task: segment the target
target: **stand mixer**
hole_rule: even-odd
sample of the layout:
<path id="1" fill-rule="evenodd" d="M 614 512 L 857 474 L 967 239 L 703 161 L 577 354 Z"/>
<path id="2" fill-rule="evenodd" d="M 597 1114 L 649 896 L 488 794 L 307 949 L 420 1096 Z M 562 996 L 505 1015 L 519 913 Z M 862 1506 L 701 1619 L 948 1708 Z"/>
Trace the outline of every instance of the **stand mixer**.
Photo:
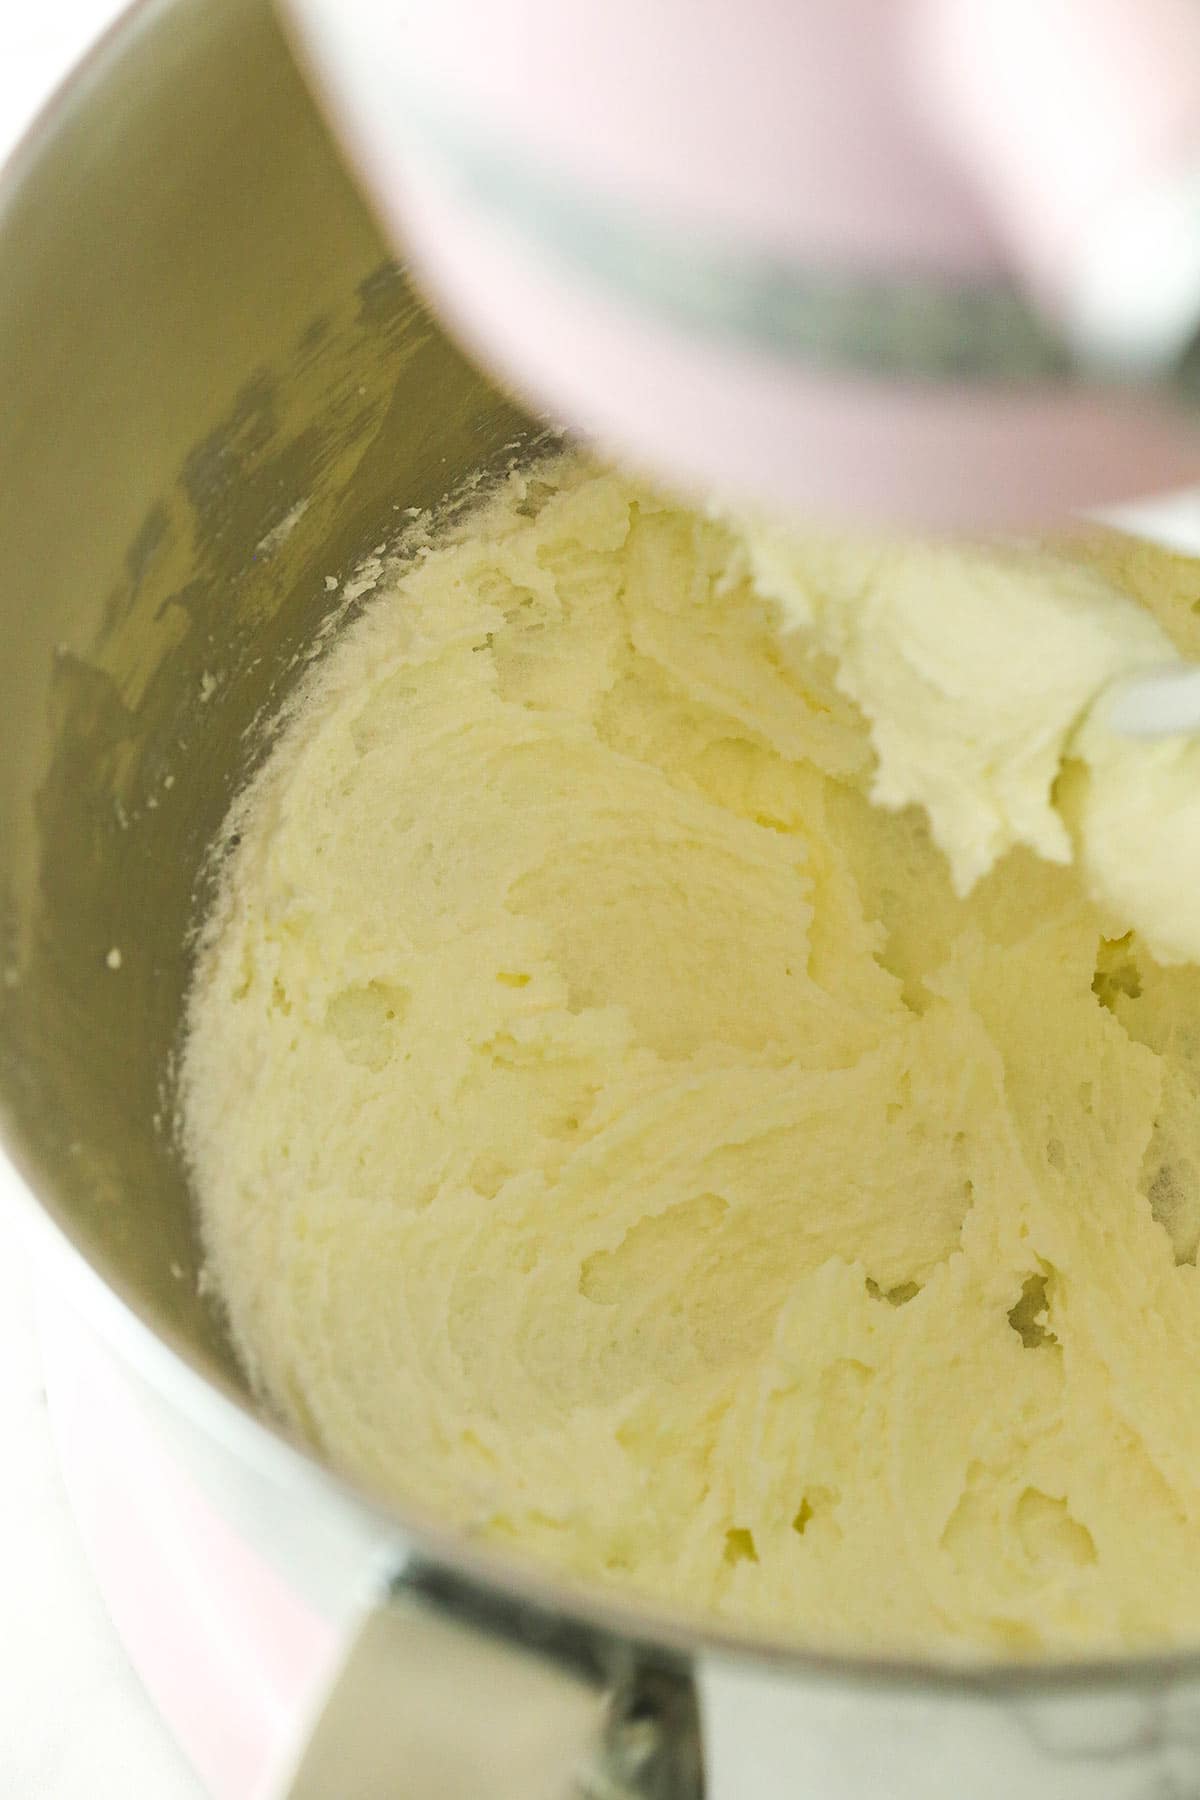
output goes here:
<path id="1" fill-rule="evenodd" d="M 1200 12 L 1186 0 L 820 0 L 795 9 L 771 0 L 665 0 L 563 8 L 548 0 L 396 7 L 379 0 L 288 0 L 310 71 L 377 209 L 413 259 L 447 319 L 502 377 L 612 451 L 704 491 L 739 492 L 810 517 L 926 527 L 1004 528 L 1179 486 L 1194 477 L 1198 438 L 1180 403 L 1198 378 L 1185 353 L 1200 320 Z"/>
<path id="2" fill-rule="evenodd" d="M 303 51 L 353 163 L 453 329 L 524 396 L 613 452 L 703 493 L 739 494 L 809 519 L 889 526 L 1008 529 L 1179 487 L 1193 479 L 1199 442 L 1188 402 L 1200 372 L 1187 352 L 1200 321 L 1200 12 L 1186 1 L 819 0 L 798 10 L 767 0 L 562 8 L 547 0 L 397 9 L 378 0 L 290 0 Z M 1151 736 L 1200 724 L 1200 690 L 1176 674 L 1170 687 L 1135 684 L 1121 695 L 1117 728 Z"/>
<path id="3" fill-rule="evenodd" d="M 157 0 L 75 87 L 7 190 L 0 341 L 12 419 L 0 530 L 6 567 L 38 570 L 38 605 L 10 583 L 10 687 L 0 723 L 9 935 L 33 944 L 0 1008 L 5 1136 L 28 1181 L 47 1260 L 96 1324 L 164 1445 L 313 1605 L 389 1607 L 419 1559 L 399 1527 L 258 1421 L 206 1334 L 181 1186 L 151 1125 L 176 1011 L 194 874 L 240 773 L 244 730 L 274 702 L 265 682 L 327 613 L 326 571 L 350 567 L 397 496 L 426 503 L 488 453 L 502 463 L 521 424 L 415 309 L 391 316 L 374 237 L 352 206 L 263 9 L 247 0 Z M 429 7 L 407 18 L 361 0 L 293 0 L 299 33 L 352 152 L 447 315 L 508 379 L 609 448 L 675 481 L 818 518 L 927 529 L 1019 528 L 1185 484 L 1196 471 L 1184 349 L 1196 318 L 1185 221 L 1200 129 L 1189 99 L 1200 21 L 1190 5 L 925 4 L 683 5 Z M 1086 1667 L 877 1668 L 663 1637 L 639 1614 L 598 1642 L 619 1668 L 690 1672 L 703 1702 L 707 1793 L 723 1795 L 1012 1793 L 1128 1800 L 1192 1789 L 1200 1675 L 1191 1653 Z M 414 1718 L 440 1761 L 486 1759 L 491 1794 L 527 1794 L 505 1734 L 475 1723 L 511 1660 L 539 1689 L 505 1716 L 582 1742 L 592 1615 L 575 1595 L 496 1582 L 492 1564 L 452 1547 L 463 1571 L 417 1599 L 458 1608 L 448 1653 L 442 1615 L 395 1618 L 397 1680 L 367 1689 L 365 1720 L 327 1709 L 317 1743 L 339 1772 L 294 1792 L 366 1794 L 373 1738 L 396 1737 L 411 1775 Z M 343 1695 L 381 1650 L 304 1621 L 274 1605 L 282 1686 L 313 1699 L 336 1652 Z M 179 1604 L 125 1495 L 156 1495 L 117 1444 L 109 1494 L 132 1559 L 150 1596 L 143 1663 L 166 1670 L 164 1614 Z M 262 1772 L 214 1768 L 221 1737 L 194 1678 L 187 1697 L 223 1794 L 264 1792 Z M 207 1614 L 222 1591 L 253 1598 L 240 1561 L 192 1584 Z M 119 1408 L 80 1385 L 86 1418 L 112 1436 Z M 274 537 L 280 508 L 312 494 L 290 537 Z M 58 721 L 49 776 L 40 759 L 45 718 Z M 656 1718 L 633 1688 L 633 1738 Z M 701 1790 L 680 1756 L 672 1795 Z M 101 1367 L 89 1339 L 67 1370 Z M 302 392 L 263 381 L 285 362 Z M 267 1692 L 276 1736 L 296 1728 Z M 1071 111 L 1032 102 L 1072 87 Z M 237 676 L 210 692 L 213 665 Z"/>

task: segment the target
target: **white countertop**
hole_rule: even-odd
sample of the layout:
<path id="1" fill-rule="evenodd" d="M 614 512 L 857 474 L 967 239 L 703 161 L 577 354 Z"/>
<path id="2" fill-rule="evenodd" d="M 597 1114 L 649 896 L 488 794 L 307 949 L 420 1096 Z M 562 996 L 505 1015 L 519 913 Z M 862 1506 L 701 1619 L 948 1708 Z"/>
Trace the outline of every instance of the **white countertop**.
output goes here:
<path id="1" fill-rule="evenodd" d="M 121 1648 L 93 1583 L 63 1492 L 49 1432 L 27 1266 L 7 1203 L 7 1171 L 0 1166 L 0 1441 L 4 1446 L 4 1476 L 0 1488 L 0 1559 L 4 1624 L 0 1639 L 0 1794 L 19 1800 L 199 1800 L 200 1788 L 149 1703 Z M 45 0 L 38 8 L 4 8 L 0 14 L 0 160 L 79 53 L 121 8 L 111 0 Z"/>

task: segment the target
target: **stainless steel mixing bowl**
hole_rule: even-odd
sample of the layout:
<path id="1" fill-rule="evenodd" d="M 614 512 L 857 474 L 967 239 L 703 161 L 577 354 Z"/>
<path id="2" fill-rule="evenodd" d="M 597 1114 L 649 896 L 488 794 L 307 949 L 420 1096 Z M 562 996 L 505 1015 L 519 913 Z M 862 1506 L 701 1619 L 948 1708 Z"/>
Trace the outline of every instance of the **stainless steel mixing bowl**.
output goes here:
<path id="1" fill-rule="evenodd" d="M 1200 1661 L 1194 1656 L 1078 1668 L 966 1668 L 832 1659 L 734 1638 L 566 1585 L 353 1490 L 257 1414 L 199 1270 L 185 1183 L 170 1131 L 170 1077 L 194 928 L 206 899 L 206 850 L 232 795 L 268 741 L 264 728 L 337 600 L 324 583 L 387 534 L 398 507 L 432 503 L 465 472 L 503 462 L 537 427 L 464 361 L 422 310 L 361 210 L 263 0 L 145 0 L 80 71 L 12 163 L 0 200 L 0 1109 L 6 1148 L 29 1190 L 28 1228 L 53 1277 L 118 1355 L 175 1452 L 234 1521 L 308 1597 L 343 1611 L 361 1597 L 366 1609 L 338 1682 L 291 1774 L 291 1793 L 341 1800 L 392 1792 L 428 1800 L 533 1800 L 565 1795 L 907 1795 L 1119 1800 L 1200 1793 Z"/>

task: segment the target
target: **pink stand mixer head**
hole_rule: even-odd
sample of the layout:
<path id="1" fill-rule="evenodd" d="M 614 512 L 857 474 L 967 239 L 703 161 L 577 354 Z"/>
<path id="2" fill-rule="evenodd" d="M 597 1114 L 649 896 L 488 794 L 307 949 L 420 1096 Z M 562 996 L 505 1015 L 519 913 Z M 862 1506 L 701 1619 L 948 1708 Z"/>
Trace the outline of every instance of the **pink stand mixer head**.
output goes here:
<path id="1" fill-rule="evenodd" d="M 376 204 L 447 318 L 494 369 L 553 416 L 671 480 L 828 518 L 943 527 L 1012 526 L 1190 483 L 1200 459 L 1183 353 L 1200 321 L 1200 11 L 1188 0 L 817 0 L 798 8 L 770 0 L 614 0 L 583 7 L 538 0 L 397 7 L 388 0 L 287 0 L 305 58 Z"/>

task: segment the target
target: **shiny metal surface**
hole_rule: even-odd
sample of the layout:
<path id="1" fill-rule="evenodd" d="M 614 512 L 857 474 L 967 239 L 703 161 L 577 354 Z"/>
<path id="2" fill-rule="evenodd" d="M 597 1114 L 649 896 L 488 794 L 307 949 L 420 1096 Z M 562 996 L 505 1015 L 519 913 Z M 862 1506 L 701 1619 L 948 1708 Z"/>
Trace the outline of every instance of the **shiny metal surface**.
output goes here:
<path id="1" fill-rule="evenodd" d="M 432 1569 L 413 1568 L 395 1583 L 386 1603 L 365 1616 L 295 1765 L 285 1777 L 286 1800 L 325 1800 L 331 1795 L 384 1794 L 400 1768 L 415 1800 L 701 1800 L 703 1784 L 695 1694 L 682 1673 L 646 1667 L 628 1645 L 581 1630 L 565 1616 L 551 1628 L 483 1601 L 469 1587 Z"/>
<path id="2" fill-rule="evenodd" d="M 349 567 L 393 520 L 392 506 L 432 502 L 455 473 L 498 456 L 524 424 L 426 324 L 340 171 L 264 7 L 214 0 L 210 4 L 148 5 L 130 23 L 120 56 L 103 52 L 7 192 L 0 264 L 0 360 L 5 424 L 0 439 L 0 572 L 3 580 L 5 693 L 0 715 L 0 784 L 5 980 L 0 1017 L 0 1077 L 7 1134 L 51 1211 L 101 1274 L 216 1372 L 239 1380 L 212 1312 L 197 1296 L 186 1197 L 163 1106 L 206 844 L 262 741 L 250 727 L 276 706 L 330 603 L 324 573 Z M 298 501 L 308 507 L 285 542 L 269 538 Z"/>
<path id="3" fill-rule="evenodd" d="M 674 1746 L 673 1775 L 656 1752 L 612 1777 L 607 1792 L 696 1793 L 695 1719 L 677 1699 L 696 1667 L 718 1768 L 755 1767 L 756 1796 L 776 1793 L 818 1745 L 821 1800 L 872 1793 L 977 1794 L 968 1719 L 987 1718 L 989 1781 L 1018 1776 L 1030 1800 L 1066 1791 L 1022 1722 L 1029 1707 L 1136 1711 L 1119 1756 L 1087 1771 L 1094 1800 L 1200 1792 L 1200 1660 L 1193 1656 L 1069 1668 L 982 1668 L 830 1658 L 745 1639 L 578 1588 L 358 1494 L 256 1417 L 211 1298 L 200 1291 L 186 1186 L 170 1131 L 170 1076 L 193 935 L 207 892 L 206 849 L 234 791 L 264 749 L 264 729 L 339 596 L 325 586 L 386 534 L 397 506 L 430 504 L 467 472 L 503 462 L 537 427 L 475 373 L 426 316 L 393 266 L 334 155 L 263 0 L 145 0 L 74 81 L 9 169 L 0 204 L 0 1135 L 39 1203 L 30 1212 L 43 1252 L 145 1383 L 146 1402 L 195 1476 L 295 1578 L 379 1586 L 420 1559 L 492 1611 L 486 1639 L 502 1662 L 569 1629 L 603 1657 L 607 1686 L 673 1694 L 668 1725 L 640 1724 Z M 474 1717 L 461 1694 L 445 1714 L 452 1731 Z M 921 1734 L 945 1747 L 932 1771 L 920 1756 Z M 878 1741 L 878 1780 L 862 1758 L 865 1742 Z"/>
<path id="4" fill-rule="evenodd" d="M 408 1793 L 430 1800 L 477 1800 L 482 1794 L 506 1800 L 559 1800 L 600 1740 L 603 1705 L 601 1691 L 548 1657 L 495 1656 L 488 1638 L 437 1609 L 399 1598 L 367 1618 L 285 1788 L 290 1800 L 324 1800 L 341 1792 L 385 1794 L 399 1769 L 405 1770 Z M 455 1729 L 447 1707 L 447 1695 L 457 1696 L 457 1708 L 472 1710 L 471 1730 Z"/>

